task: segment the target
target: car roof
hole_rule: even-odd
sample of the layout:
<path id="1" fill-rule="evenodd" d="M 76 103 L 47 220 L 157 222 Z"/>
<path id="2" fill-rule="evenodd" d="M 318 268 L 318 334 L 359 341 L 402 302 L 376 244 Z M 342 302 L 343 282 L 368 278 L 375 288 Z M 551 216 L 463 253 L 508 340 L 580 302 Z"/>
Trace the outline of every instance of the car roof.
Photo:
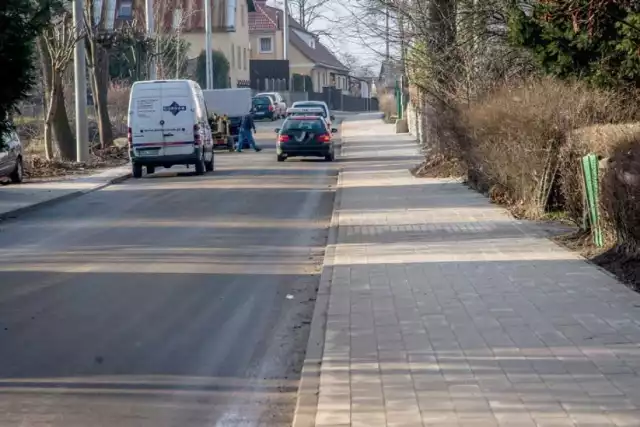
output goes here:
<path id="1" fill-rule="evenodd" d="M 291 116 L 287 119 L 290 120 L 301 120 L 318 121 L 322 121 L 322 119 L 318 116 Z"/>
<path id="2" fill-rule="evenodd" d="M 326 102 L 322 101 L 309 100 L 305 101 L 297 101 L 293 103 L 293 105 L 300 104 L 306 104 L 323 105 L 327 106 Z"/>
<path id="3" fill-rule="evenodd" d="M 319 107 L 296 107 L 294 106 L 287 109 L 288 112 L 310 112 L 314 111 L 319 112 L 323 112 L 324 110 L 323 108 Z"/>

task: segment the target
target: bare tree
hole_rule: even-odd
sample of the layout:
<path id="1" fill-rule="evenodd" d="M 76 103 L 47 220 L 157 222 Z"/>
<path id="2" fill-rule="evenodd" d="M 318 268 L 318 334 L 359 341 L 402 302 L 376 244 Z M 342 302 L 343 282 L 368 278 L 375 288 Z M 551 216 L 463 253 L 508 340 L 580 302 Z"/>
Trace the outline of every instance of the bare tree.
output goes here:
<path id="1" fill-rule="evenodd" d="M 75 141 L 69 122 L 65 104 L 63 85 L 63 76 L 72 59 L 75 45 L 78 39 L 72 20 L 71 13 L 65 9 L 61 9 L 53 18 L 50 26 L 43 32 L 38 41 L 38 46 L 43 69 L 46 105 L 44 140 L 46 157 L 50 159 L 54 157 L 53 141 L 56 141 L 59 154 L 64 160 L 73 160 L 75 156 Z"/>
<path id="2" fill-rule="evenodd" d="M 321 19 L 326 18 L 329 7 L 330 8 L 332 0 L 289 0 L 289 7 L 293 16 L 306 31 L 313 32 L 313 26 Z"/>
<path id="3" fill-rule="evenodd" d="M 113 144 L 113 131 L 108 109 L 109 63 L 109 55 L 102 43 L 105 38 L 109 40 L 109 36 L 105 30 L 105 25 L 104 14 L 96 10 L 96 0 L 86 0 L 84 19 L 84 23 L 86 35 L 87 61 L 87 65 L 90 72 L 92 90 L 101 149 L 107 147 Z M 101 5 L 102 1 L 97 4 Z"/>

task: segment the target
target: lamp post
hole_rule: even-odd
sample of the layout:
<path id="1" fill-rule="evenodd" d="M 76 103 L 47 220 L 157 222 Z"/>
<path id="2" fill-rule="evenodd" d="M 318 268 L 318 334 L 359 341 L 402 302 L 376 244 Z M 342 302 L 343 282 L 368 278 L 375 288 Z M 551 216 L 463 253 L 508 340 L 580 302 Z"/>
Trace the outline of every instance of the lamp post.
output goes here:
<path id="1" fill-rule="evenodd" d="M 212 48 L 211 44 L 212 32 L 211 1 L 211 0 L 204 0 L 205 24 L 205 49 L 206 89 L 213 89 L 213 78 L 212 55 Z"/>
<path id="2" fill-rule="evenodd" d="M 84 17 L 84 0 L 74 0 L 73 5 L 73 19 L 75 32 L 77 39 L 74 49 L 74 71 L 76 130 L 76 161 L 81 162 L 88 161 L 89 157 L 87 114 L 87 95 L 85 45 L 84 37 L 81 37 L 83 33 Z"/>

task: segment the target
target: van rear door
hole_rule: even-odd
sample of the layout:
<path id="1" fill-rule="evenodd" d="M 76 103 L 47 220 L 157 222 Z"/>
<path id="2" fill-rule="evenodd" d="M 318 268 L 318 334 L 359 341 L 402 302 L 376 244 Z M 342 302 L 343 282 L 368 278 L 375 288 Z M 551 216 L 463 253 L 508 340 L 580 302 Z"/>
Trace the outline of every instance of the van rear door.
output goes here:
<path id="1" fill-rule="evenodd" d="M 194 117 L 193 104 L 190 87 L 187 82 L 146 82 L 135 84 L 132 98 L 130 127 L 132 128 L 132 144 L 137 156 L 143 157 L 188 154 L 194 153 Z"/>
<path id="2" fill-rule="evenodd" d="M 133 90 L 130 105 L 130 109 L 129 126 L 132 133 L 132 147 L 136 155 L 141 157 L 162 155 L 163 147 L 163 130 L 161 125 L 162 119 L 162 102 L 161 88 L 159 84 L 151 83 L 138 83 L 133 86 Z"/>
<path id="3" fill-rule="evenodd" d="M 197 123 L 194 101 L 194 97 L 191 88 L 187 82 L 170 82 L 162 85 L 162 107 L 164 155 L 185 155 L 192 154 L 194 150 L 194 127 Z"/>

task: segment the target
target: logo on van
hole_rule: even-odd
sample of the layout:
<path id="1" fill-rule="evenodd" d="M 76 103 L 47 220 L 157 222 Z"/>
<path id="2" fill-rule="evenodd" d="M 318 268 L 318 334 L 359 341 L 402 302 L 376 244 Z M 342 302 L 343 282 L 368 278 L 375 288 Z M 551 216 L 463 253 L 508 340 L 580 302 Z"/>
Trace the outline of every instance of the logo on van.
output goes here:
<path id="1" fill-rule="evenodd" d="M 186 111 L 186 106 L 182 106 L 178 104 L 178 103 L 174 101 L 173 103 L 168 106 L 163 106 L 163 111 L 172 113 L 176 117 L 178 113 L 182 111 Z"/>

